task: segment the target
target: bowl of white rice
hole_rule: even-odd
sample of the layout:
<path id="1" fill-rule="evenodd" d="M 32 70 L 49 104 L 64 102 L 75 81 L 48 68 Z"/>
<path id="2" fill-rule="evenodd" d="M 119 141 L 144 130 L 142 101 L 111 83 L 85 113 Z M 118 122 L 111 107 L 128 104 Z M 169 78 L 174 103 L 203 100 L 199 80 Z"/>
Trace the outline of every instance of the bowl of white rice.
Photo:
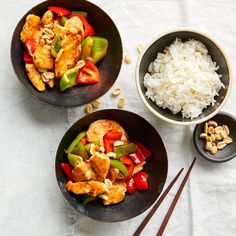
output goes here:
<path id="1" fill-rule="evenodd" d="M 187 29 L 183 29 L 167 33 L 153 40 L 150 44 L 145 47 L 138 60 L 136 68 L 136 83 L 139 94 L 146 107 L 156 116 L 170 123 L 185 125 L 195 124 L 203 122 L 214 116 L 224 105 L 229 95 L 230 90 L 232 86 L 232 74 L 229 62 L 223 50 L 216 41 L 204 34 L 199 32 Z"/>

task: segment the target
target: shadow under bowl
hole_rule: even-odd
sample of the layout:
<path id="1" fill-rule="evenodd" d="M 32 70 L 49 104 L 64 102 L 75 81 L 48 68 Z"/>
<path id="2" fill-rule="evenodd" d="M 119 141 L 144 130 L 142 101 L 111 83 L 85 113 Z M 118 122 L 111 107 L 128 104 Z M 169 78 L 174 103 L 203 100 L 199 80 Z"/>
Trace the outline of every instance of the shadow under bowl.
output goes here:
<path id="1" fill-rule="evenodd" d="M 25 14 L 19 22 L 16 27 L 13 34 L 11 44 L 11 62 L 17 77 L 26 90 L 35 98 L 45 103 L 59 107 L 70 107 L 82 105 L 90 102 L 100 97 L 106 93 L 116 81 L 122 64 L 123 51 L 120 35 L 116 26 L 110 17 L 100 8 L 91 2 L 84 0 L 72 0 L 68 1 L 54 0 L 50 0 L 41 3 L 34 7 Z M 20 34 L 24 25 L 27 15 L 32 14 L 42 16 L 46 11 L 48 6 L 57 6 L 64 7 L 70 10 L 80 10 L 88 12 L 88 22 L 94 27 L 95 35 L 106 38 L 109 44 L 107 54 L 97 65 L 100 73 L 100 82 L 93 85 L 81 85 L 75 86 L 63 92 L 60 92 L 58 82 L 53 89 L 47 89 L 43 92 L 39 92 L 31 83 L 28 78 L 25 69 L 25 64 L 23 58 L 23 44 L 20 39 Z"/>
<path id="2" fill-rule="evenodd" d="M 61 191 L 65 198 L 69 203 L 69 204 L 82 214 L 99 221 L 108 222 L 117 222 L 127 220 L 137 216 L 149 208 L 156 200 L 160 194 L 164 186 L 167 176 L 168 165 L 167 154 L 161 138 L 157 131 L 143 118 L 133 113 L 122 110 L 110 109 L 108 110 L 101 110 L 87 115 L 76 122 L 64 135 L 59 145 L 56 156 L 55 168 L 57 181 Z M 124 200 L 116 205 L 104 206 L 101 201 L 97 200 L 84 205 L 80 200 L 79 196 L 67 191 L 66 187 L 67 179 L 65 175 L 60 167 L 60 163 L 67 162 L 67 157 L 64 150 L 66 150 L 77 135 L 82 131 L 87 130 L 90 124 L 99 119 L 109 119 L 114 120 L 121 124 L 129 136 L 130 141 L 138 140 L 146 146 L 151 151 L 152 155 L 147 161 L 144 169 L 148 174 L 149 190 L 141 192 L 137 191 L 135 194 L 129 195 L 127 192 Z"/>

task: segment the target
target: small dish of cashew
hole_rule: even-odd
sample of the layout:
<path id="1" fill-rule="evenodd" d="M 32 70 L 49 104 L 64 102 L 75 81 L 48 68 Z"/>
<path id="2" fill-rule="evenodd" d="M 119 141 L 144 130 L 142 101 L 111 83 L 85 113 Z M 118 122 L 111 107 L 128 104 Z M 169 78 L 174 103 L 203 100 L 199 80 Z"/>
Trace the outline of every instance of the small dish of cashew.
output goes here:
<path id="1" fill-rule="evenodd" d="M 199 154 L 206 159 L 210 161 L 217 162 L 224 162 L 230 160 L 236 156 L 236 118 L 230 114 L 224 112 L 220 112 L 209 120 L 200 124 L 196 125 L 193 135 L 193 139 L 195 147 Z"/>

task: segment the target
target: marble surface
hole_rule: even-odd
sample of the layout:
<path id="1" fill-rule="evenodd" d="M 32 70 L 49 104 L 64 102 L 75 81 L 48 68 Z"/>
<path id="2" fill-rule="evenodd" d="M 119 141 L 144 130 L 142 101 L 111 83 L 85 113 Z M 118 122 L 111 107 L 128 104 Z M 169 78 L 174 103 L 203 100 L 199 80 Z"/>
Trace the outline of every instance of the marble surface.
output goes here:
<path id="1" fill-rule="evenodd" d="M 131 235 L 147 212 L 129 221 L 115 224 L 102 223 L 91 220 L 77 213 L 67 205 L 61 194 L 56 182 L 54 170 L 55 152 L 59 142 L 64 133 L 71 124 L 80 117 L 84 115 L 83 107 L 74 109 L 57 109 L 40 103 L 32 98 L 18 82 L 12 69 L 9 56 L 11 36 L 17 22 L 25 12 L 39 2 L 35 0 L 27 0 L 20 2 L 14 0 L 0 1 L 0 7 L 4 21 L 0 21 L 0 27 L 2 31 L 0 54 L 2 58 L 0 65 L 0 80 L 3 85 L 0 94 L 0 108 L 1 112 L 0 133 L 1 146 L 0 153 L 1 160 L 0 183 L 0 236 L 17 235 L 48 235 L 52 236 L 69 235 L 75 236 L 100 235 L 108 236 L 113 235 Z M 94 0 L 93 2 L 102 7 L 113 18 L 119 29 L 123 40 L 124 52 L 131 55 L 133 61 L 131 65 L 123 65 L 120 75 L 116 83 L 124 88 L 122 95 L 126 97 L 127 101 L 126 109 L 137 113 L 145 117 L 150 123 L 154 125 L 162 137 L 167 149 L 169 160 L 168 183 L 181 167 L 188 167 L 195 154 L 191 138 L 193 127 L 173 126 L 161 121 L 148 112 L 141 102 L 135 89 L 134 76 L 135 63 L 138 56 L 136 45 L 140 43 L 146 43 L 159 34 L 177 27 L 191 27 L 205 32 L 211 35 L 222 45 L 229 57 L 234 71 L 236 67 L 236 28 L 236 19 L 235 14 L 236 2 L 232 0 L 172 0 Z M 236 159 L 220 165 L 209 163 L 199 157 L 190 180 L 184 191 L 164 235 L 202 236 L 209 235 L 219 236 L 223 235 L 232 236 L 236 234 L 236 227 L 234 223 L 236 219 Z M 146 228 L 143 235 L 154 235 L 174 195 L 176 188 L 172 190 L 165 202 Z M 236 115 L 235 99 L 236 83 L 234 83 L 230 98 L 223 109 Z M 101 99 L 103 103 L 102 108 L 116 108 L 116 100 L 108 93 Z"/>

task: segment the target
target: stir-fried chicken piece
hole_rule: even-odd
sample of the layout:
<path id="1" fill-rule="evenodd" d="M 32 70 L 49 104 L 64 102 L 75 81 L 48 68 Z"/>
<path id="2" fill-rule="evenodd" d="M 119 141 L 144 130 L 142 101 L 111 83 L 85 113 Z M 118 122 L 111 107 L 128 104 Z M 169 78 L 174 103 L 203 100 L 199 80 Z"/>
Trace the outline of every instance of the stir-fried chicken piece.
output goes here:
<path id="1" fill-rule="evenodd" d="M 59 22 L 54 21 L 54 27 L 53 32 L 54 30 L 55 35 L 59 35 L 62 38 L 66 37 L 66 35 L 71 35 L 78 34 L 80 42 L 83 40 L 84 36 L 84 30 L 82 22 L 78 17 L 72 17 L 72 18 L 66 21 L 64 27 L 59 24 Z"/>
<path id="2" fill-rule="evenodd" d="M 112 187 L 109 191 L 109 192 L 103 194 L 102 196 L 103 200 L 103 204 L 106 205 L 115 204 L 121 202 L 125 197 L 125 193 L 127 189 L 126 186 L 127 185 L 123 182 L 117 183 L 118 182 L 114 183 Z"/>
<path id="3" fill-rule="evenodd" d="M 71 17 L 73 18 L 67 20 L 65 23 L 64 27 L 57 25 L 54 26 L 54 31 L 55 35 L 59 35 L 62 38 L 61 49 L 58 54 L 56 58 L 55 65 L 55 73 L 57 78 L 59 78 L 69 69 L 74 67 L 79 59 L 81 51 L 81 47 L 80 43 L 83 39 L 84 35 L 84 31 L 82 22 L 81 21 L 78 17 Z"/>
<path id="4" fill-rule="evenodd" d="M 95 155 L 90 158 L 90 160 L 91 166 L 94 171 L 95 172 L 97 177 L 96 179 L 99 181 L 104 181 L 108 173 L 110 166 L 110 158 L 106 155 L 103 153 L 96 153 Z"/>
<path id="5" fill-rule="evenodd" d="M 80 17 L 72 17 L 72 18 L 67 20 L 65 23 L 64 27 L 68 30 L 70 34 L 79 34 L 81 38 L 80 37 L 80 41 L 82 41 L 84 37 L 84 30 L 82 21 L 78 18 Z"/>
<path id="6" fill-rule="evenodd" d="M 55 74 L 57 78 L 61 78 L 62 75 L 69 69 L 74 67 L 79 59 L 80 54 L 81 50 L 80 41 L 80 36 L 78 35 L 66 35 L 62 41 L 62 47 L 57 56 L 55 62 Z"/>
<path id="7" fill-rule="evenodd" d="M 76 165 L 72 171 L 73 179 L 77 182 L 89 180 L 96 180 L 96 175 L 91 167 L 91 164 L 88 162 L 81 162 L 77 166 Z"/>
<path id="8" fill-rule="evenodd" d="M 67 33 L 67 29 L 65 27 L 61 26 L 57 20 L 54 21 L 54 26 L 53 31 L 55 35 L 59 35 L 61 38 L 65 37 Z"/>
<path id="9" fill-rule="evenodd" d="M 50 47 L 51 46 L 45 45 L 45 44 L 44 40 L 40 40 L 38 47 L 37 47 L 35 52 L 33 56 L 33 60 L 36 67 L 42 69 L 53 69 L 54 67 L 54 60 L 51 54 Z"/>
<path id="10" fill-rule="evenodd" d="M 26 17 L 26 21 L 24 25 L 23 30 L 21 32 L 21 39 L 23 43 L 25 43 L 28 37 L 31 36 L 42 36 L 42 32 L 41 27 L 42 23 L 40 17 L 39 17 L 35 15 L 31 14 Z"/>
<path id="11" fill-rule="evenodd" d="M 53 13 L 49 10 L 45 12 L 42 18 L 42 21 L 44 25 L 45 25 L 49 24 L 53 22 Z"/>
<path id="12" fill-rule="evenodd" d="M 103 182 L 96 181 L 90 180 L 92 181 L 80 182 L 72 183 L 72 181 L 68 181 L 66 185 L 66 189 L 67 187 L 68 191 L 71 191 L 76 194 L 86 194 L 94 196 L 97 196 L 101 194 L 106 193 L 109 191 L 107 187 Z"/>
<path id="13" fill-rule="evenodd" d="M 110 160 L 108 156 L 107 156 L 103 153 L 96 153 L 95 155 L 90 158 L 90 160 L 79 163 L 77 166 L 76 165 L 72 171 L 72 174 L 75 181 L 80 182 L 80 181 L 93 180 L 104 181 L 108 173 L 110 166 Z"/>
<path id="14" fill-rule="evenodd" d="M 40 74 L 36 68 L 34 64 L 25 64 L 26 71 L 29 79 L 31 81 L 35 88 L 36 88 L 40 91 L 45 91 L 46 87 L 44 82 L 43 82 Z"/>
<path id="15" fill-rule="evenodd" d="M 125 131 L 122 126 L 115 121 L 111 120 L 103 119 L 101 119 L 94 122 L 90 125 L 88 130 L 87 133 L 87 137 L 89 142 L 100 141 L 101 146 L 103 143 L 103 137 L 108 131 L 117 132 L 122 132 L 122 136 L 121 139 L 125 141 L 128 140 L 128 137 Z"/>
<path id="16" fill-rule="evenodd" d="M 50 79 L 47 83 L 50 88 L 53 88 L 55 84 L 55 83 L 54 79 Z"/>
<path id="17" fill-rule="evenodd" d="M 108 174 L 107 178 L 109 178 L 112 183 L 115 182 L 115 181 L 117 178 L 119 174 L 119 169 L 117 168 L 110 168 Z"/>

